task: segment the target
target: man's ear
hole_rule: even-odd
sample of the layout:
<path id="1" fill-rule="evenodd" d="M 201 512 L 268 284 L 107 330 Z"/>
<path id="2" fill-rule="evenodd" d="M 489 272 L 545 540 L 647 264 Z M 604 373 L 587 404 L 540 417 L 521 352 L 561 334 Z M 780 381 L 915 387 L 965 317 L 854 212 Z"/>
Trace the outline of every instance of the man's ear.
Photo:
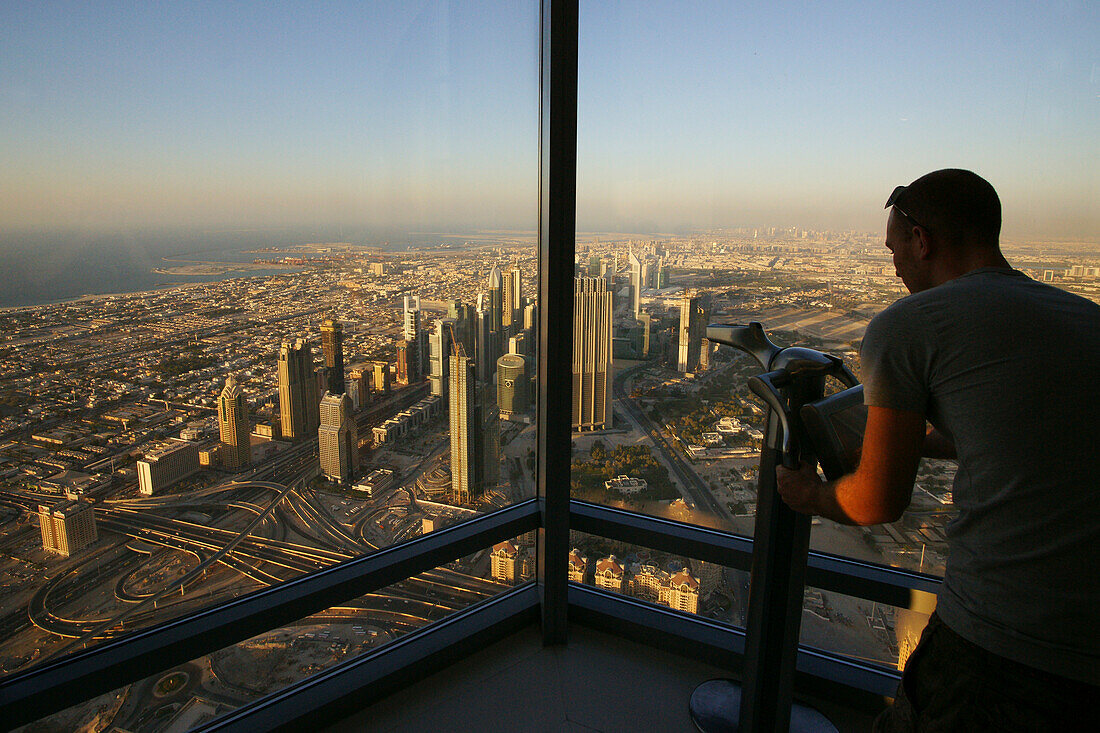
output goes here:
<path id="1" fill-rule="evenodd" d="M 926 260 L 930 259 L 937 248 L 937 245 L 932 239 L 927 230 L 920 226 L 913 227 L 913 236 L 917 239 L 918 245 L 917 252 L 919 259 Z"/>

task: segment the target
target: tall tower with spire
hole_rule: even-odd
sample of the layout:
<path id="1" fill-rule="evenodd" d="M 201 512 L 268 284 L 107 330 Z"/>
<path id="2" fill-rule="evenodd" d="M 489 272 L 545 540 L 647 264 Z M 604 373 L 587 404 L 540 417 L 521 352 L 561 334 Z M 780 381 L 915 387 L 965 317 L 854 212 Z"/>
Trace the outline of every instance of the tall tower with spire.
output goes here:
<path id="1" fill-rule="evenodd" d="M 637 319 L 640 313 L 640 294 L 642 287 L 642 265 L 639 259 L 633 252 L 631 247 L 628 254 L 629 272 L 629 276 L 631 296 L 631 311 L 634 318 Z"/>
<path id="2" fill-rule="evenodd" d="M 250 431 L 246 396 L 234 377 L 230 374 L 219 397 L 218 404 L 218 420 L 221 444 L 220 453 L 223 465 L 231 471 L 242 470 L 250 465 L 251 452 L 249 435 Z"/>
<path id="3" fill-rule="evenodd" d="M 491 367 L 488 361 L 494 353 L 493 342 L 493 333 L 491 329 L 492 316 L 487 306 L 485 294 L 481 292 L 478 296 L 474 328 L 476 349 L 475 348 L 476 372 L 476 378 L 483 383 L 491 380 Z"/>
<path id="4" fill-rule="evenodd" d="M 490 313 L 490 330 L 499 333 L 503 327 L 503 278 L 500 270 L 495 264 L 491 270 L 488 281 L 488 306 Z"/>
<path id="5" fill-rule="evenodd" d="M 522 329 L 522 310 L 523 304 L 521 271 L 517 261 L 503 275 L 503 313 L 502 318 L 504 331 L 507 337 L 511 337 Z"/>

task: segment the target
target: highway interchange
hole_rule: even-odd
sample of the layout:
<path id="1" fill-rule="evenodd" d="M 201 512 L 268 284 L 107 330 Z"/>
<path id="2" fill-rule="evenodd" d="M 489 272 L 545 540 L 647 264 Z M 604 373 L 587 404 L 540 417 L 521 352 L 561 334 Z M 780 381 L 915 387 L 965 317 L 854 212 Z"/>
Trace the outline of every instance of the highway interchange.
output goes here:
<path id="1" fill-rule="evenodd" d="M 413 485 L 425 465 L 440 454 L 436 449 L 408 471 L 398 486 L 369 500 L 322 496 L 308 487 L 307 478 L 316 474 L 316 440 L 291 446 L 257 468 L 211 487 L 165 496 L 144 497 L 124 486 L 94 505 L 100 541 L 43 580 L 25 607 L 0 616 L 0 635 L 8 640 L 34 627 L 64 642 L 50 645 L 49 656 L 57 656 L 197 609 L 232 595 L 242 594 L 369 553 L 419 532 L 419 517 Z M 357 598 L 302 621 L 311 624 L 330 622 L 366 624 L 395 634 L 414 629 L 501 591 L 505 586 L 446 566 L 424 573 L 387 589 Z M 0 504 L 34 513 L 40 501 L 56 501 L 56 495 L 22 491 L 0 491 Z M 165 557 L 179 558 L 177 575 L 152 584 L 146 576 L 165 563 Z M 109 587 L 113 603 L 92 605 L 87 599 Z M 405 515 L 383 532 L 377 519 L 388 514 Z M 333 510 L 348 506 L 345 522 L 337 518 Z"/>

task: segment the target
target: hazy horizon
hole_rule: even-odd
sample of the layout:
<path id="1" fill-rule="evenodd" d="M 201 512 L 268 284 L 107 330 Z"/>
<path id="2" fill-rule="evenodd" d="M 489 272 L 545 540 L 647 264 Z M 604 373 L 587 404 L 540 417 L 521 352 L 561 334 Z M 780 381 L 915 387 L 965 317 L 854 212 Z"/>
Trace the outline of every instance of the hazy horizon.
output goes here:
<path id="1" fill-rule="evenodd" d="M 538 133 L 538 4 L 422 1 L 389 6 L 283 4 L 195 5 L 46 3 L 6 6 L 0 13 L 0 248 L 11 249 L 14 233 L 79 231 L 93 234 L 212 230 L 410 232 L 534 228 L 537 219 Z M 1100 71 L 1092 44 L 1100 10 L 1083 2 L 1014 5 L 938 3 L 918 8 L 888 7 L 702 3 L 688 8 L 655 3 L 582 2 L 580 30 L 577 227 L 581 231 L 683 232 L 737 226 L 883 231 L 885 198 L 894 187 L 938 167 L 968 167 L 990 179 L 1003 199 L 1007 240 L 1100 241 L 1097 117 Z"/>

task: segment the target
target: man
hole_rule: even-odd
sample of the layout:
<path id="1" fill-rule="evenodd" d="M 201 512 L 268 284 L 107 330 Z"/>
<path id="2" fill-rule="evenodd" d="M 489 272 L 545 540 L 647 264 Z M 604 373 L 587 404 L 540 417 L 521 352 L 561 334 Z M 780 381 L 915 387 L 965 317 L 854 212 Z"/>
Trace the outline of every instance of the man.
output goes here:
<path id="1" fill-rule="evenodd" d="M 870 322 L 860 350 L 868 418 L 859 468 L 834 482 L 822 482 L 812 466 L 777 471 L 781 496 L 795 511 L 817 514 L 842 523 L 864 525 L 897 521 L 909 503 L 920 456 L 958 459 L 952 496 L 959 515 L 947 528 L 949 557 L 935 612 L 908 662 L 893 705 L 876 720 L 876 730 L 1066 730 L 1095 725 L 1093 705 L 1100 699 L 1100 375 L 1100 305 L 1033 280 L 1011 268 L 999 249 L 1001 205 L 992 185 L 970 171 L 950 169 L 933 172 L 893 191 L 885 241 L 899 276 L 911 294 L 890 306 Z"/>

